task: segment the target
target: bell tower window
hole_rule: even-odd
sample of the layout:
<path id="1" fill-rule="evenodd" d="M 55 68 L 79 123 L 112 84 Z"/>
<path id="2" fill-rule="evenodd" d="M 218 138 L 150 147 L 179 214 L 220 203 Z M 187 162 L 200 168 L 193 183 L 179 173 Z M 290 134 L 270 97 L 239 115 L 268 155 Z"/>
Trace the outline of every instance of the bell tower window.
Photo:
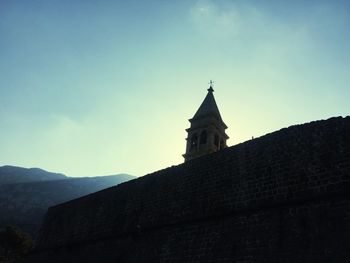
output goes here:
<path id="1" fill-rule="evenodd" d="M 221 140 L 220 143 L 220 150 L 226 147 L 225 146 L 225 145 L 223 140 Z"/>
<path id="2" fill-rule="evenodd" d="M 207 142 L 207 131 L 205 130 L 201 132 L 200 139 L 200 144 L 206 144 Z"/>
<path id="3" fill-rule="evenodd" d="M 215 134 L 214 141 L 215 146 L 219 148 L 219 138 L 218 134 Z"/>
<path id="4" fill-rule="evenodd" d="M 198 137 L 196 133 L 192 135 L 191 140 L 190 150 L 193 150 L 197 148 L 198 141 Z"/>

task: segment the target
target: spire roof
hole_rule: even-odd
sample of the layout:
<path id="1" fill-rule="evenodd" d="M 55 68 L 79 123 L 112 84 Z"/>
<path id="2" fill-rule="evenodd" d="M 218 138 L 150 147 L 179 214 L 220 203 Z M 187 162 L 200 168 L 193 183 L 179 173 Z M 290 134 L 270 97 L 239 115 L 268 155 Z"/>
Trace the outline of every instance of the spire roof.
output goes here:
<path id="1" fill-rule="evenodd" d="M 211 84 L 208 90 L 208 94 L 206 96 L 204 100 L 197 111 L 192 119 L 196 119 L 209 115 L 215 115 L 221 122 L 222 120 L 222 119 L 218 108 L 213 94 L 214 90 L 211 82 Z"/>

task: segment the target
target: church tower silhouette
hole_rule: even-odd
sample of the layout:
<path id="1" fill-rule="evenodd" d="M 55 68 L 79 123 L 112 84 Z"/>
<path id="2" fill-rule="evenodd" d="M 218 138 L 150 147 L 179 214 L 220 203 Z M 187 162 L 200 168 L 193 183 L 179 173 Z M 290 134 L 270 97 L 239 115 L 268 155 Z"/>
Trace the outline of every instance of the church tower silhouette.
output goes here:
<path id="1" fill-rule="evenodd" d="M 225 132 L 227 128 L 226 124 L 224 123 L 222 119 L 213 94 L 214 90 L 212 81 L 210 81 L 210 85 L 207 95 L 192 119 L 189 119 L 190 124 L 191 122 L 190 128 L 186 129 L 188 135 L 187 139 L 186 152 L 183 156 L 185 158 L 185 162 L 190 160 L 210 153 L 215 152 L 227 147 L 226 141 L 229 138 Z"/>

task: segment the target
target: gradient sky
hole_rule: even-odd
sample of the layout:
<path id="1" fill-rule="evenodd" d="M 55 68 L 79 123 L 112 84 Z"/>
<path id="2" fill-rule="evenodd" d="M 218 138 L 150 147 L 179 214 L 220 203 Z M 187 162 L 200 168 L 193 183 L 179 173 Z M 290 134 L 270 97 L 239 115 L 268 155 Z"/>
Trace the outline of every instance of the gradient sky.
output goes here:
<path id="1" fill-rule="evenodd" d="M 228 126 L 229 146 L 292 125 L 337 116 L 347 116 L 350 112 L 350 1 L 252 1 L 207 0 L 160 1 L 34 0 L 28 1 L 0 0 L 0 165 L 8 164 L 29 167 L 39 167 L 47 170 L 61 172 L 71 176 L 86 176 L 125 173 L 139 176 L 183 162 L 182 154 L 185 150 L 185 129 L 189 127 L 188 119 L 192 117 L 206 95 L 209 80 L 214 79 L 215 96 L 224 121 Z"/>

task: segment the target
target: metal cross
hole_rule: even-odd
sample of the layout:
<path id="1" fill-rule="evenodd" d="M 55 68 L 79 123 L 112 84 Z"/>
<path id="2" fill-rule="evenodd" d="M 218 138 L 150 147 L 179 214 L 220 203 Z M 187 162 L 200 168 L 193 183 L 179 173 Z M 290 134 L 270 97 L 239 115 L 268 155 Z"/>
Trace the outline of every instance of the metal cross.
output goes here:
<path id="1" fill-rule="evenodd" d="M 210 84 L 210 86 L 208 90 L 207 88 L 208 92 L 212 92 L 210 93 L 214 92 L 213 85 L 214 81 L 210 80 L 211 81 L 207 84 Z"/>

